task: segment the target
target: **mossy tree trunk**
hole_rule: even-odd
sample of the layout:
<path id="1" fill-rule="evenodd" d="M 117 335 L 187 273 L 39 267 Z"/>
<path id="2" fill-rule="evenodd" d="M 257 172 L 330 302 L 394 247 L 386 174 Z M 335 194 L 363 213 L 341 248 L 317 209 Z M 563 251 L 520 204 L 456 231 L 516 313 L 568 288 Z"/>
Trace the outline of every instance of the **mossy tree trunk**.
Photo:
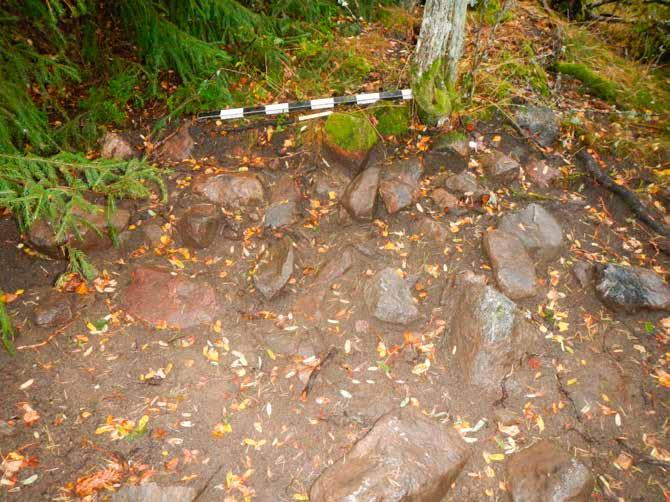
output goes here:
<path id="1" fill-rule="evenodd" d="M 415 53 L 412 82 L 414 96 L 424 120 L 439 123 L 446 119 L 451 112 L 455 84 L 458 77 L 458 64 L 462 54 L 465 34 L 466 13 L 469 0 L 426 0 L 424 15 Z"/>

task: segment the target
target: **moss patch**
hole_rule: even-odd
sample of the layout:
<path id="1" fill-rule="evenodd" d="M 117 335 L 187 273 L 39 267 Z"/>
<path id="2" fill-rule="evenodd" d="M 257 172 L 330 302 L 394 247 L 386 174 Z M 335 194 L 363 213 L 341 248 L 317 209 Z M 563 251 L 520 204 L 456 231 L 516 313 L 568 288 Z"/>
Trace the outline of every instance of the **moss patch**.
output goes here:
<path id="1" fill-rule="evenodd" d="M 556 70 L 561 73 L 571 76 L 581 81 L 585 89 L 595 96 L 609 102 L 615 102 L 617 97 L 618 89 L 617 85 L 613 82 L 600 76 L 584 64 L 560 62 L 556 66 Z"/>
<path id="2" fill-rule="evenodd" d="M 419 77 L 413 71 L 412 84 L 413 96 L 414 100 L 418 107 L 419 115 L 422 121 L 428 124 L 432 125 L 449 116 L 453 109 L 453 104 L 457 100 L 458 96 L 453 87 L 448 84 L 449 78 L 444 74 L 443 65 L 444 63 L 442 59 L 437 59 L 428 70 Z"/>
<path id="3" fill-rule="evenodd" d="M 327 118 L 325 125 L 325 131 L 327 140 L 331 143 L 348 152 L 354 152 L 367 151 L 378 142 L 378 137 L 376 132 L 365 115 L 361 113 L 348 114 L 340 113 L 334 113 Z"/>
<path id="4" fill-rule="evenodd" d="M 385 106 L 376 109 L 373 113 L 378 122 L 377 127 L 378 132 L 383 136 L 401 136 L 405 134 L 409 131 L 410 121 L 409 111 L 406 105 L 398 106 Z"/>

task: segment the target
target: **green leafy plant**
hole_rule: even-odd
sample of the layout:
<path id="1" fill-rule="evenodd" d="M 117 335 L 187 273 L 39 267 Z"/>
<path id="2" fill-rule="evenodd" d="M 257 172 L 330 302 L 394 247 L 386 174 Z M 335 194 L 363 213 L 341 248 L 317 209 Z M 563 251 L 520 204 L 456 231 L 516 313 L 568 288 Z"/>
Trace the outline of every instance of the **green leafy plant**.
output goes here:
<path id="1" fill-rule="evenodd" d="M 0 333 L 4 347 L 10 354 L 14 355 L 15 353 L 14 342 L 15 334 L 11 319 L 6 309 L 4 302 L 0 298 Z M 0 296 L 2 295 L 2 291 L 0 289 Z"/>

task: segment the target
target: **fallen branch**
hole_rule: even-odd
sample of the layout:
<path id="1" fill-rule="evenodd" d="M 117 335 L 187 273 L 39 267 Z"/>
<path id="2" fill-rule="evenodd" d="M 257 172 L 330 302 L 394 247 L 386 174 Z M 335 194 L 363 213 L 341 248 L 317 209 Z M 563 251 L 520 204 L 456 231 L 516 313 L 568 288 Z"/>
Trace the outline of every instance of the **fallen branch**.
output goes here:
<path id="1" fill-rule="evenodd" d="M 35 344 L 16 347 L 16 350 L 36 349 L 43 346 L 47 344 L 54 338 L 58 335 L 62 333 L 69 327 L 79 318 L 78 313 L 73 319 L 53 332 L 43 341 Z"/>
<path id="2" fill-rule="evenodd" d="M 588 174 L 609 191 L 619 196 L 630 209 L 636 217 L 650 227 L 653 231 L 666 238 L 670 238 L 670 228 L 656 220 L 645 206 L 634 193 L 625 187 L 616 183 L 607 173 L 603 171 L 592 156 L 583 149 L 576 156 L 583 168 Z"/>

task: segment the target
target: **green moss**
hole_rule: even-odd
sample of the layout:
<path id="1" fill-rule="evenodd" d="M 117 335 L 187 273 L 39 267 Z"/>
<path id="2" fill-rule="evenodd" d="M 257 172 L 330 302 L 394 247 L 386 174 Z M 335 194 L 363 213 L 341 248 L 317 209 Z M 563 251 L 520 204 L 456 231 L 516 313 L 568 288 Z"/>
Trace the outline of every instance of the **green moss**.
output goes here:
<path id="1" fill-rule="evenodd" d="M 490 0 L 487 2 L 481 2 L 477 4 L 476 11 L 476 17 L 479 22 L 483 22 L 488 25 L 492 26 L 499 23 L 502 24 L 510 20 L 514 17 L 511 11 L 508 9 L 503 8 L 502 2 L 499 0 Z"/>
<path id="2" fill-rule="evenodd" d="M 354 152 L 367 151 L 375 145 L 378 140 L 377 133 L 370 123 L 367 117 L 361 113 L 346 114 L 342 113 L 332 113 L 325 122 L 325 130 L 328 140 L 332 143 L 349 152 Z"/>
<path id="3" fill-rule="evenodd" d="M 412 87 L 414 100 L 418 107 L 420 117 L 426 124 L 435 124 L 447 117 L 451 114 L 454 102 L 459 98 L 453 87 L 449 83 L 449 77 L 443 73 L 443 59 L 437 59 L 433 64 L 431 68 L 426 71 L 418 78 L 414 72 Z"/>
<path id="4" fill-rule="evenodd" d="M 387 136 L 391 135 L 398 136 L 402 136 L 408 132 L 410 124 L 409 108 L 405 105 L 398 106 L 385 106 L 375 109 L 373 113 L 378 122 L 377 127 L 378 132 L 383 136 Z"/>
<path id="5" fill-rule="evenodd" d="M 579 80 L 583 83 L 585 90 L 602 99 L 611 102 L 615 102 L 617 97 L 618 89 L 617 85 L 613 82 L 597 74 L 586 65 L 579 63 L 573 63 L 559 62 L 556 66 L 556 70 L 561 73 L 571 76 Z"/>

